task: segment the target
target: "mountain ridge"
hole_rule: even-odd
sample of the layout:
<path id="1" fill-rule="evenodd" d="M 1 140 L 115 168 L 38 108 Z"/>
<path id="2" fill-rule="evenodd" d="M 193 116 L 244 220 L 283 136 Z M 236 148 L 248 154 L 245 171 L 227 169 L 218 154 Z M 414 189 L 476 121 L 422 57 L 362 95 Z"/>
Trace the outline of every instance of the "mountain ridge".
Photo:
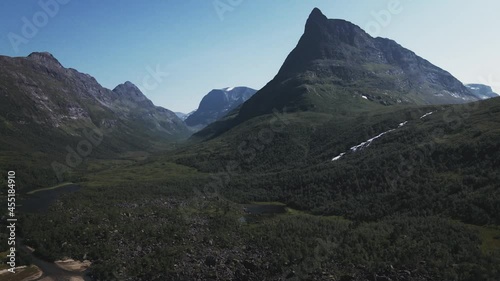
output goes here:
<path id="1" fill-rule="evenodd" d="M 91 76 L 70 68 L 65 68 L 49 53 L 33 53 L 26 57 L 14 57 L 0 56 L 0 131 L 3 137 L 0 141 L 2 154 L 18 151 L 35 151 L 41 153 L 39 157 L 62 161 L 66 152 L 65 147 L 69 144 L 79 142 L 88 131 L 98 131 L 105 136 L 102 143 L 93 149 L 95 156 L 106 157 L 115 156 L 124 151 L 145 150 L 154 150 L 158 147 L 167 147 L 189 136 L 190 132 L 182 121 L 172 111 L 156 106 L 139 91 L 136 86 L 129 82 L 117 87 L 114 91 L 104 88 Z"/>
<path id="2" fill-rule="evenodd" d="M 246 102 L 230 117 L 214 123 L 194 136 L 203 139 L 215 137 L 240 124 L 253 118 L 271 113 L 275 110 L 310 111 L 337 114 L 347 114 L 352 111 L 368 110 L 382 106 L 403 105 L 421 105 L 466 103 L 479 100 L 465 86 L 448 72 L 434 65 L 390 39 L 373 38 L 359 27 L 345 20 L 327 19 L 317 7 L 311 13 L 306 23 L 304 32 L 297 45 L 287 57 L 277 74 L 269 83 Z"/>

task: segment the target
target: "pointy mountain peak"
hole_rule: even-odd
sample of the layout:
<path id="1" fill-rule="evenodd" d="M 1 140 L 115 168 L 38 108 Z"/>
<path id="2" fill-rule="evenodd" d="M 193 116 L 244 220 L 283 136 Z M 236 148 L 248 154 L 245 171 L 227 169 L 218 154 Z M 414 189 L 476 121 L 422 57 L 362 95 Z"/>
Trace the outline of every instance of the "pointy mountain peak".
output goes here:
<path id="1" fill-rule="evenodd" d="M 311 13 L 306 23 L 305 29 L 305 33 L 308 33 L 313 32 L 319 28 L 326 26 L 328 23 L 328 18 L 317 8 L 315 8 Z"/>
<path id="2" fill-rule="evenodd" d="M 348 36 L 360 35 L 364 36 L 366 33 L 358 26 L 348 21 L 340 19 L 329 19 L 316 7 L 311 13 L 306 23 L 305 30 L 306 35 L 326 37 L 332 39 L 340 39 L 344 38 Z"/>
<path id="3" fill-rule="evenodd" d="M 119 85 L 114 88 L 113 91 L 123 98 L 126 98 L 132 100 L 136 102 L 149 101 L 149 100 L 136 85 L 129 81 L 126 81 L 126 82 Z"/>
<path id="4" fill-rule="evenodd" d="M 310 70 L 317 70 L 316 66 L 311 69 L 311 64 L 319 60 L 333 60 L 345 62 L 359 59 L 365 50 L 369 51 L 375 49 L 373 38 L 365 32 L 358 26 L 348 21 L 340 19 L 329 19 L 318 10 L 313 11 L 306 24 L 304 33 L 296 47 L 288 57 L 276 77 L 280 80 L 287 79 L 294 75 Z M 357 53 L 352 50 L 363 50 Z"/>
<path id="5" fill-rule="evenodd" d="M 327 20 L 327 18 L 322 12 L 319 8 L 314 8 L 311 13 L 309 17 L 309 20 L 316 20 L 314 21 L 323 20 Z"/>
<path id="6" fill-rule="evenodd" d="M 63 67 L 60 63 L 51 53 L 47 52 L 34 52 L 27 56 L 28 60 L 29 59 L 37 62 L 46 66 L 55 66 L 61 68 Z"/>
<path id="7" fill-rule="evenodd" d="M 129 81 L 125 81 L 127 82 L 123 83 L 124 86 L 137 89 L 138 90 L 140 89 L 133 83 Z"/>
<path id="8" fill-rule="evenodd" d="M 136 91 L 134 92 L 140 92 L 139 88 L 136 85 L 129 81 L 127 81 L 123 83 L 116 86 L 114 90 L 113 91 L 117 90 L 119 91 L 124 89 Z"/>
<path id="9" fill-rule="evenodd" d="M 29 56 L 28 54 L 28 58 L 33 58 L 33 59 L 37 58 L 41 58 L 54 60 L 57 61 L 53 55 L 51 53 L 47 52 L 32 52 Z"/>

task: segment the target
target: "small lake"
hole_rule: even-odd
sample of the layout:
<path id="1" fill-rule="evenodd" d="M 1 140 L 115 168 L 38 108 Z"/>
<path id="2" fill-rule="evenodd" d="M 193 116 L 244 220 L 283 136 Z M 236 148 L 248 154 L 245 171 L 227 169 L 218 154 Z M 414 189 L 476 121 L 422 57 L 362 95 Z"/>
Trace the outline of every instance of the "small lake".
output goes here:
<path id="1" fill-rule="evenodd" d="M 285 205 L 267 204 L 245 204 L 244 207 L 245 212 L 249 214 L 250 215 L 264 215 L 279 214 L 286 213 L 286 207 Z"/>
<path id="2" fill-rule="evenodd" d="M 270 217 L 279 214 L 287 213 L 286 206 L 282 205 L 274 204 L 243 204 L 243 209 L 246 214 L 238 220 L 241 223 L 252 223 L 257 222 L 264 217 Z"/>
<path id="3" fill-rule="evenodd" d="M 70 184 L 53 189 L 49 190 L 41 190 L 35 193 L 31 194 L 25 194 L 23 199 L 20 202 L 21 205 L 17 208 L 22 212 L 34 213 L 47 211 L 51 204 L 55 202 L 60 196 L 80 190 L 81 186 L 74 184 Z"/>

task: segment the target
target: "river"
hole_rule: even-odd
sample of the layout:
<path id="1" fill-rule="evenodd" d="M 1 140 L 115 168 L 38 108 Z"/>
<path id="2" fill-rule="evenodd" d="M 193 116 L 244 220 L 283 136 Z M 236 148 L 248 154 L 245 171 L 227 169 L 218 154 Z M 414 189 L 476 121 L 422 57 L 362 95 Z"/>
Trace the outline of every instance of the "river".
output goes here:
<path id="1" fill-rule="evenodd" d="M 60 197 L 65 194 L 76 192 L 81 188 L 79 185 L 71 184 L 48 190 L 40 190 L 33 194 L 24 196 L 19 207 L 20 212 L 33 213 L 38 213 L 47 211 L 51 204 L 52 204 Z M 24 251 L 29 254 L 32 260 L 32 264 L 38 266 L 43 272 L 43 276 L 35 280 L 48 280 L 46 278 L 51 281 L 59 281 L 80 280 L 91 281 L 90 277 L 86 276 L 85 272 L 71 272 L 63 269 L 53 263 L 45 261 L 35 256 L 31 252 L 26 246 L 22 244 L 22 239 L 18 239 L 18 244 L 22 251 Z"/>

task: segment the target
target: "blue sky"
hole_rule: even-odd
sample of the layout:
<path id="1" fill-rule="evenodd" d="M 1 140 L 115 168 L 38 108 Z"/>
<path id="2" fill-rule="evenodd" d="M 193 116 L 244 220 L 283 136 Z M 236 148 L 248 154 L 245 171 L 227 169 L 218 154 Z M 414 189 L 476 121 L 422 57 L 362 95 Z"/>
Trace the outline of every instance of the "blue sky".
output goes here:
<path id="1" fill-rule="evenodd" d="M 141 88 L 154 103 L 175 111 L 187 112 L 196 109 L 201 98 L 212 89 L 244 85 L 259 89 L 272 79 L 288 54 L 295 46 L 303 31 L 306 19 L 313 7 L 319 7 L 327 17 L 346 19 L 358 25 L 373 35 L 392 39 L 453 74 L 464 83 L 479 82 L 492 85 L 500 93 L 500 39 L 498 35 L 500 3 L 494 0 L 472 1 L 442 0 L 437 1 L 425 0 L 314 0 L 159 0 L 141 1 L 123 0 L 119 1 L 79 0 L 0 0 L 0 55 L 25 56 L 34 51 L 49 51 L 64 65 L 92 75 L 104 86 L 111 89 L 126 81 L 131 81 Z M 36 29 L 26 28 L 26 21 Z"/>

